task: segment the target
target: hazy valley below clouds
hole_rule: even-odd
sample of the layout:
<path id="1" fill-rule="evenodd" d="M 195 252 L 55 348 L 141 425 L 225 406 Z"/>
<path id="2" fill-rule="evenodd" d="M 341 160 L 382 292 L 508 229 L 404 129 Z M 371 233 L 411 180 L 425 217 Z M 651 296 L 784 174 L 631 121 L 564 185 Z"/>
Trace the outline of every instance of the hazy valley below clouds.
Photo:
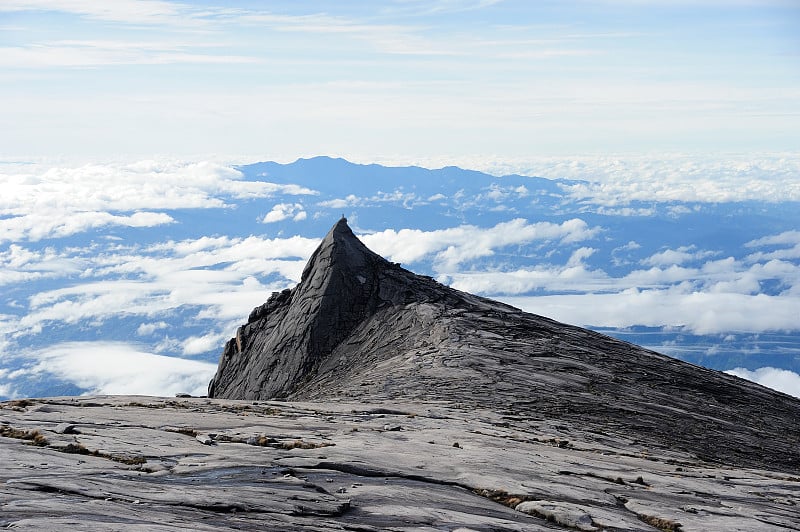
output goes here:
<path id="1" fill-rule="evenodd" d="M 3 193 L 0 205 L 0 397 L 86 393 L 203 394 L 223 345 L 252 309 L 274 292 L 298 283 L 305 262 L 329 227 L 344 214 L 367 245 L 387 258 L 458 289 L 500 299 L 531 312 L 596 329 L 707 367 L 724 370 L 800 396 L 800 192 L 794 179 L 800 167 L 798 158 L 766 155 L 754 164 L 725 159 L 704 164 L 686 157 L 669 160 L 540 160 L 518 165 L 527 175 L 502 172 L 509 167 L 483 168 L 498 175 L 451 167 L 437 169 L 357 164 L 329 157 L 237 166 L 207 162 L 147 161 L 79 166 L 8 163 L 2 166 Z"/>

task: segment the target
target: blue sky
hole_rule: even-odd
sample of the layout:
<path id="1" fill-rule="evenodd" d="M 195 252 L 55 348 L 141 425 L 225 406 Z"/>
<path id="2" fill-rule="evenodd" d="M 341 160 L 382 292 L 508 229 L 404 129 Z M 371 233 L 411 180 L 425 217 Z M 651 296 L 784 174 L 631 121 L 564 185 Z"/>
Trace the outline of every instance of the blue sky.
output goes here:
<path id="1" fill-rule="evenodd" d="M 800 143 L 800 11 L 797 1 L 701 1 L 591 0 L 574 2 L 469 0 L 362 2 L 172 2 L 153 0 L 4 0 L 0 5 L 0 157 L 206 156 L 288 160 L 305 155 L 330 154 L 368 161 L 395 157 L 410 161 L 444 157 L 457 161 L 482 156 L 498 159 L 586 153 L 753 152 L 794 150 Z"/>

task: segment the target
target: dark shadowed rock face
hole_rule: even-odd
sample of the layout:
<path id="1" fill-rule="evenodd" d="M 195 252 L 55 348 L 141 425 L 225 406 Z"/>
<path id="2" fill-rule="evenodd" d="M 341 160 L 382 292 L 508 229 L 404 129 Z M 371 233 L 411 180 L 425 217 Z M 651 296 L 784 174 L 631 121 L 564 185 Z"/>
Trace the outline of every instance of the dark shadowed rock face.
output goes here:
<path id="1" fill-rule="evenodd" d="M 316 375 L 317 369 L 355 329 L 383 308 L 396 308 L 423 300 L 444 299 L 448 291 L 433 280 L 415 275 L 384 259 L 364 246 L 355 236 L 343 217 L 331 230 L 314 253 L 302 274 L 301 283 L 293 289 L 273 294 L 265 304 L 253 310 L 246 325 L 239 328 L 236 336 L 226 344 L 217 374 L 209 386 L 209 397 L 245 399 L 266 399 L 298 394 L 302 384 Z"/>
<path id="2" fill-rule="evenodd" d="M 297 287 L 274 294 L 263 306 L 256 308 L 225 349 L 216 375 L 209 385 L 209 397 L 230 399 L 355 400 L 445 401 L 451 404 L 489 408 L 533 425 L 560 420 L 602 434 L 614 434 L 661 449 L 678 449 L 703 459 L 744 466 L 795 470 L 800 468 L 800 401 L 734 377 L 685 363 L 603 335 L 524 312 L 504 304 L 450 289 L 427 277 L 415 275 L 370 251 L 356 238 L 343 218 L 332 228 L 310 260 Z"/>

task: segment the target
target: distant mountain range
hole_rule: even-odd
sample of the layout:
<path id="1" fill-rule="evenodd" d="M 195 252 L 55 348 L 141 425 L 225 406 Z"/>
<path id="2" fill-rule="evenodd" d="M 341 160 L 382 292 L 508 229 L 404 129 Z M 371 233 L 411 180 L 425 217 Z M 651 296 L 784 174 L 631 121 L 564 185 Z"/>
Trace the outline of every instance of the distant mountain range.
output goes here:
<path id="1" fill-rule="evenodd" d="M 687 201 L 612 193 L 600 183 L 513 175 L 499 177 L 454 167 L 436 169 L 355 164 L 341 159 L 318 157 L 287 164 L 268 162 L 232 167 L 211 164 L 175 165 L 149 163 L 121 166 L 91 166 L 12 175 L 0 216 L 0 398 L 73 394 L 84 392 L 166 394 L 204 391 L 226 342 L 253 307 L 262 304 L 270 293 L 294 286 L 319 239 L 336 219 L 346 215 L 355 233 L 376 253 L 460 290 L 498 299 L 529 311 L 600 331 L 687 361 L 737 374 L 800 395 L 800 205 L 795 201 Z"/>

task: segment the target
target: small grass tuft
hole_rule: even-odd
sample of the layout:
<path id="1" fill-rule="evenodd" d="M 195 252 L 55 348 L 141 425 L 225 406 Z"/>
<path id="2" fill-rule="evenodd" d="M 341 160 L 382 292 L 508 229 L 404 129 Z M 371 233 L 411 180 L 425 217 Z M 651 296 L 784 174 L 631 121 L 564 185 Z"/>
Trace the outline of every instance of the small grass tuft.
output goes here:
<path id="1" fill-rule="evenodd" d="M 285 442 L 281 443 L 280 447 L 287 450 L 296 449 L 313 449 L 332 446 L 335 444 L 331 443 L 323 442 L 320 443 L 303 441 L 302 439 L 298 439 L 291 442 Z"/>
<path id="2" fill-rule="evenodd" d="M 533 497 L 520 494 L 511 494 L 503 490 L 475 489 L 474 492 L 478 495 L 489 499 L 495 502 L 511 508 L 516 508 L 520 503 L 532 500 L 537 500 Z"/>
<path id="3" fill-rule="evenodd" d="M 0 436 L 28 441 L 32 445 L 43 447 L 48 445 L 48 441 L 44 435 L 38 430 L 31 430 L 19 429 L 4 425 L 0 427 Z"/>
<path id="4" fill-rule="evenodd" d="M 63 447 L 58 447 L 53 449 L 68 454 L 77 454 L 97 457 L 106 459 L 129 465 L 140 465 L 146 463 L 147 461 L 145 457 L 140 455 L 114 455 L 109 453 L 105 453 L 98 450 L 91 450 L 79 442 L 70 443 Z"/>
<path id="5" fill-rule="evenodd" d="M 638 514 L 637 517 L 642 521 L 664 532 L 681 532 L 682 524 L 670 519 L 642 514 Z"/>

